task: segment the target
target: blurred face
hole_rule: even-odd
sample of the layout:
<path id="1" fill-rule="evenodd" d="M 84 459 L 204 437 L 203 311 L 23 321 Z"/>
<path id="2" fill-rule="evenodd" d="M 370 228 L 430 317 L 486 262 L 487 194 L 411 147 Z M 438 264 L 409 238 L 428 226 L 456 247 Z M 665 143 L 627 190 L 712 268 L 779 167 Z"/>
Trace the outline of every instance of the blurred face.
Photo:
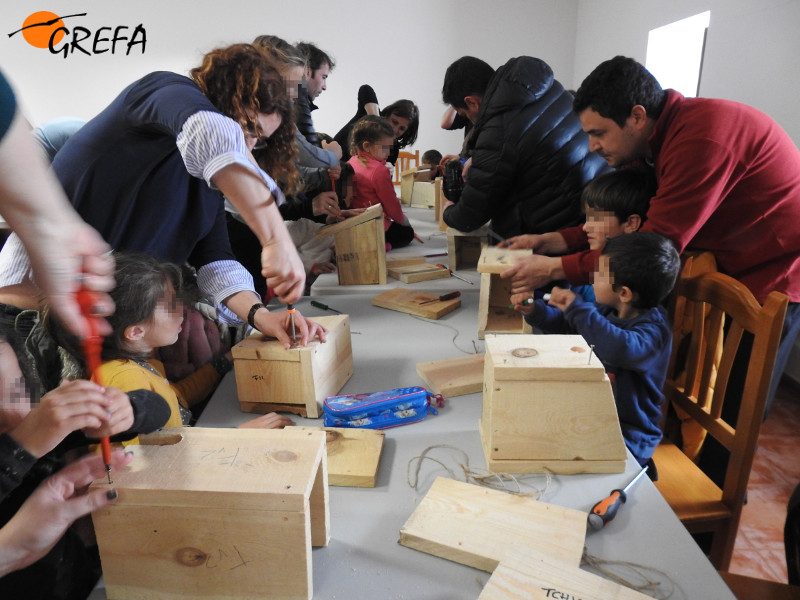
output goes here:
<path id="1" fill-rule="evenodd" d="M 616 168 L 642 158 L 649 155 L 649 147 L 647 143 L 647 134 L 638 125 L 638 119 L 632 115 L 627 119 L 624 127 L 620 127 L 614 120 L 603 117 L 589 107 L 579 114 L 583 130 L 589 137 L 589 151 L 595 152 L 606 160 L 609 165 Z"/>
<path id="2" fill-rule="evenodd" d="M 408 129 L 409 123 L 409 119 L 404 118 L 393 114 L 388 117 L 388 121 L 392 127 L 395 135 L 395 139 L 400 138 Z"/>
<path id="3" fill-rule="evenodd" d="M 394 144 L 394 138 L 388 136 L 379 140 L 375 143 L 364 143 L 364 150 L 378 161 L 386 161 Z"/>
<path id="4" fill-rule="evenodd" d="M 594 273 L 592 285 L 597 303 L 613 306 L 616 306 L 620 295 L 613 289 L 614 281 L 609 269 L 609 260 L 607 256 L 600 255 L 597 268 Z"/>
<path id="5" fill-rule="evenodd" d="M 330 72 L 330 66 L 325 62 L 321 67 L 312 73 L 310 69 L 306 69 L 306 82 L 309 98 L 312 100 L 316 99 L 321 93 L 327 89 L 327 79 Z"/>
<path id="6" fill-rule="evenodd" d="M 270 138 L 280 126 L 282 122 L 281 116 L 276 113 L 267 114 L 263 113 L 258 113 L 256 117 L 261 131 L 261 135 L 257 132 L 250 129 L 244 129 L 245 140 L 248 150 L 253 150 L 263 146 L 268 138 Z"/>
<path id="7" fill-rule="evenodd" d="M 586 220 L 583 229 L 586 233 L 591 250 L 601 249 L 605 246 L 606 240 L 617 236 L 626 232 L 619 220 L 613 212 L 587 207 L 586 208 Z"/>
<path id="8" fill-rule="evenodd" d="M 304 66 L 295 66 L 281 71 L 281 76 L 286 84 L 289 97 L 293 100 L 298 97 L 298 91 L 302 83 L 305 70 Z"/>
<path id="9" fill-rule="evenodd" d="M 145 326 L 145 332 L 142 339 L 150 349 L 173 345 L 177 340 L 182 328 L 184 307 L 182 303 L 177 300 L 174 288 L 170 284 L 166 295 L 157 305 L 152 318 Z"/>

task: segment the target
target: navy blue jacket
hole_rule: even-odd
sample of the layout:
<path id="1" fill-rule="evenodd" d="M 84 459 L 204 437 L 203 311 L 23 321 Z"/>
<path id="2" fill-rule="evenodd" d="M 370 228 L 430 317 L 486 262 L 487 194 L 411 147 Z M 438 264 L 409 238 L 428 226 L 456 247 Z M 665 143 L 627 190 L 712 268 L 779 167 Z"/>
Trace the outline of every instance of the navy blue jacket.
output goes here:
<path id="1" fill-rule="evenodd" d="M 552 69 L 540 59 L 523 56 L 511 59 L 496 71 L 483 96 L 479 112 L 466 149 L 472 161 L 459 202 L 444 211 L 444 220 L 449 226 L 462 231 L 473 231 L 491 220 L 493 230 L 503 237 L 554 231 L 583 222 L 580 197 L 583 186 L 598 174 L 608 169 L 606 162 L 588 149 L 588 137 L 583 133 L 579 119 L 572 109 L 572 97 L 553 76 Z"/>

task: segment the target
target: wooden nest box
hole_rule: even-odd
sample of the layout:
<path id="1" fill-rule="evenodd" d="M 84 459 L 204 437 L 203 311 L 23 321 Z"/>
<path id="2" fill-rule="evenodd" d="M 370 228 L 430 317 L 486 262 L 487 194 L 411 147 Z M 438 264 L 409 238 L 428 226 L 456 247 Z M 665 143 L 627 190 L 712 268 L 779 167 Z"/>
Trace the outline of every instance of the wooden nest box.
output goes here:
<path id="1" fill-rule="evenodd" d="M 601 363 L 580 335 L 491 335 L 486 337 L 486 350 L 484 368 L 484 393 L 480 432 L 488 468 L 494 472 L 535 473 L 549 471 L 562 474 L 583 473 L 615 473 L 624 471 L 627 456 L 610 382 Z"/>
<path id="2" fill-rule="evenodd" d="M 339 285 L 386 284 L 386 254 L 383 210 L 381 204 L 368 207 L 363 213 L 338 223 L 326 226 L 320 229 L 315 236 L 333 235 Z"/>
<path id="3" fill-rule="evenodd" d="M 348 315 L 314 317 L 316 321 L 327 329 L 326 342 L 311 341 L 304 347 L 285 349 L 281 342 L 257 333 L 246 338 L 232 348 L 238 397 L 241 409 L 246 412 L 265 413 L 276 411 L 290 412 L 311 418 L 321 417 L 320 404 L 326 397 L 338 394 L 353 372 L 353 363 L 349 319 Z"/>
<path id="4" fill-rule="evenodd" d="M 119 492 L 119 501 L 92 513 L 108 598 L 130 600 L 195 600 L 199 598 L 276 598 L 309 600 L 313 595 L 311 546 L 326 546 L 330 540 L 325 433 L 296 430 L 169 428 L 158 433 L 140 437 L 141 445 L 127 446 L 136 456 L 128 467 L 112 472 L 113 486 Z M 97 480 L 92 487 L 108 488 L 105 478 Z"/>
<path id="5" fill-rule="evenodd" d="M 476 270 L 481 273 L 478 321 L 478 339 L 484 339 L 485 334 L 529 334 L 532 330 L 531 326 L 527 324 L 521 314 L 510 306 L 511 288 L 510 279 L 501 279 L 500 274 L 514 265 L 518 259 L 532 254 L 529 250 L 512 250 L 491 246 L 487 246 L 482 249 Z"/>

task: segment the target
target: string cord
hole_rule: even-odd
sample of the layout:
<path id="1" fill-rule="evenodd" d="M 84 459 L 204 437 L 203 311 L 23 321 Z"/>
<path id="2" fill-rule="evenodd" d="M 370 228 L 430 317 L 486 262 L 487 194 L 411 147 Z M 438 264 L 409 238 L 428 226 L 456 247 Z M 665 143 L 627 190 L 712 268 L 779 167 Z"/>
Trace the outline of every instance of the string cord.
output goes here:
<path id="1" fill-rule="evenodd" d="M 631 562 L 604 559 L 591 555 L 585 547 L 581 559 L 581 566 L 600 575 L 609 580 L 647 595 L 659 600 L 667 600 L 673 597 L 679 589 L 673 579 L 665 572 L 654 567 Z M 686 595 L 681 592 L 680 597 L 685 599 Z M 655 578 L 660 576 L 661 580 Z"/>
<path id="2" fill-rule="evenodd" d="M 474 339 L 472 342 L 474 351 L 465 350 L 458 345 L 455 340 L 457 339 L 461 332 L 455 327 L 429 319 L 415 315 L 408 314 L 411 317 L 424 322 L 447 328 L 455 332 L 451 341 L 454 347 L 459 351 L 465 354 L 479 354 Z"/>
<path id="3" fill-rule="evenodd" d="M 458 447 L 446 444 L 428 446 L 421 454 L 409 460 L 407 467 L 407 484 L 417 491 L 419 482 L 419 475 L 423 461 L 428 460 L 438 464 L 447 472 L 451 479 L 462 481 L 517 495 L 541 500 L 549 489 L 552 479 L 552 475 L 549 471 L 545 473 L 545 484 L 542 489 L 536 488 L 524 480 L 533 476 L 537 476 L 541 474 L 521 475 L 516 475 L 508 473 L 498 473 L 485 469 L 469 466 L 469 456 Z M 427 455 L 432 451 L 438 449 L 450 449 L 461 455 L 461 462 L 455 462 L 463 479 L 451 468 L 441 460 Z M 523 485 L 533 488 L 533 491 L 523 491 Z M 513 487 L 509 488 L 508 483 L 513 483 Z"/>

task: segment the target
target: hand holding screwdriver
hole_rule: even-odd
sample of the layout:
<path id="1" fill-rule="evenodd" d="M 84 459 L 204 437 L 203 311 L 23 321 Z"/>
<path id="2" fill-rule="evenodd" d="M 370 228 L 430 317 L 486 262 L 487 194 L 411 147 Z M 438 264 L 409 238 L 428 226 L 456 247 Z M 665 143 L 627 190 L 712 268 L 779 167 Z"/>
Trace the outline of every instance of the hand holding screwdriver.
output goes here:
<path id="1" fill-rule="evenodd" d="M 588 516 L 588 521 L 591 527 L 596 530 L 600 530 L 612 520 L 613 520 L 620 506 L 626 502 L 628 492 L 631 488 L 647 471 L 648 467 L 646 466 L 622 489 L 613 489 L 609 496 L 596 503 L 592 508 Z"/>

